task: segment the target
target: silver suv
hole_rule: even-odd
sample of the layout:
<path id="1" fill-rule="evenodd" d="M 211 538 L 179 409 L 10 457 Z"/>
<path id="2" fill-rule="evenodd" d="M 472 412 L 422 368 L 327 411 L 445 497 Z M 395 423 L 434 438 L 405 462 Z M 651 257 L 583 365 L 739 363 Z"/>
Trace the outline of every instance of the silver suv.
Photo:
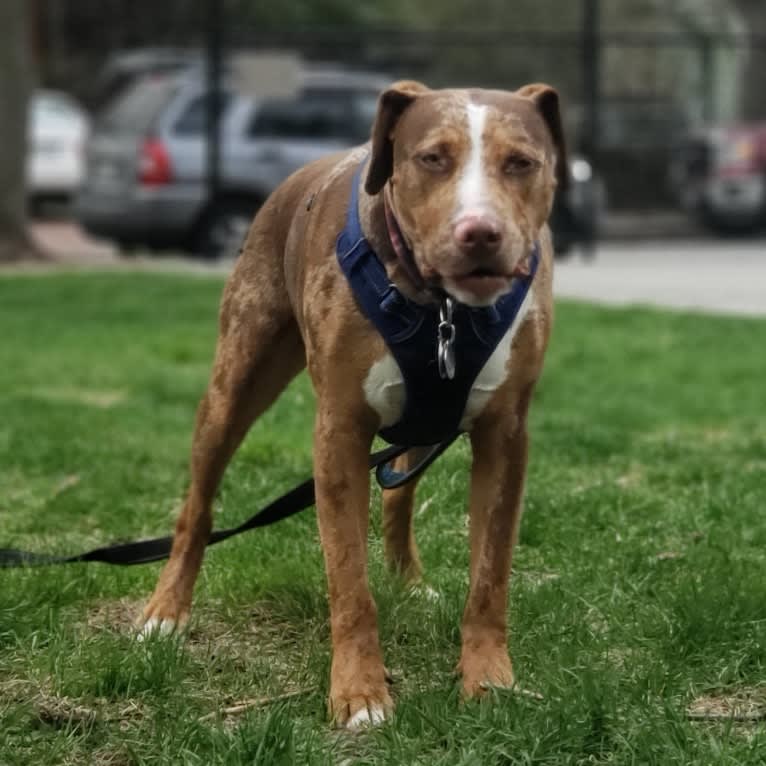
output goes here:
<path id="1" fill-rule="evenodd" d="M 258 100 L 234 91 L 230 81 L 225 81 L 221 127 L 221 192 L 215 200 L 208 197 L 206 179 L 206 93 L 204 71 L 193 65 L 183 71 L 145 75 L 132 83 L 109 105 L 94 128 L 89 147 L 86 180 L 76 202 L 76 216 L 89 232 L 115 240 L 125 246 L 179 247 L 211 258 L 236 253 L 256 210 L 275 187 L 293 171 L 318 157 L 367 141 L 379 91 L 390 81 L 386 77 L 321 66 L 303 72 L 300 93 L 292 98 Z"/>

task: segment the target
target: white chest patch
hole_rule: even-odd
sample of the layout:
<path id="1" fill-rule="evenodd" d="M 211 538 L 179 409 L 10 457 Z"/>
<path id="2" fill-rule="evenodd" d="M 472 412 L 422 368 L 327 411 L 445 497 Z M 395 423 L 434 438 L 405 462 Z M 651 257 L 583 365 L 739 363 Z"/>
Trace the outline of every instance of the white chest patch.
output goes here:
<path id="1" fill-rule="evenodd" d="M 503 337 L 473 383 L 460 423 L 461 430 L 469 431 L 474 421 L 481 413 L 494 393 L 505 381 L 509 374 L 512 342 L 516 334 L 523 324 L 530 309 L 534 304 L 534 292 L 532 287 L 527 294 L 521 306 L 514 322 Z M 398 365 L 390 353 L 387 353 L 372 366 L 363 384 L 366 401 L 380 417 L 382 427 L 387 427 L 396 423 L 403 413 L 406 396 L 404 380 Z"/>
<path id="2" fill-rule="evenodd" d="M 404 408 L 406 392 L 403 376 L 397 363 L 391 354 L 387 352 L 383 357 L 373 364 L 367 376 L 363 385 L 366 401 L 379 415 L 381 422 L 381 428 L 391 426 L 399 420 Z"/>

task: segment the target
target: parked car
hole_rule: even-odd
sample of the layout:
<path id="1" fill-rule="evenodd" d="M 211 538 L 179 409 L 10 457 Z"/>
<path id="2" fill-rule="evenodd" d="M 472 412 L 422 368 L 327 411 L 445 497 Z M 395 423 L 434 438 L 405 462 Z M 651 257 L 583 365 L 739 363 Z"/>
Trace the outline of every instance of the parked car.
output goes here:
<path id="1" fill-rule="evenodd" d="M 589 249 L 597 238 L 606 208 L 606 189 L 602 179 L 596 173 L 588 160 L 581 156 L 574 156 L 570 163 L 570 182 L 568 191 L 557 193 L 550 221 L 553 236 L 554 250 L 557 257 L 567 255 L 574 246 L 581 245 Z"/>
<path id="2" fill-rule="evenodd" d="M 671 167 L 671 181 L 682 207 L 713 231 L 721 233 L 748 233 L 766 225 L 766 122 L 700 129 L 692 133 L 677 147 Z"/>
<path id="3" fill-rule="evenodd" d="M 208 197 L 206 135 L 207 91 L 203 69 L 194 66 L 181 73 L 154 74 L 139 78 L 120 94 L 96 123 L 89 149 L 87 180 L 78 197 L 76 209 L 79 220 L 89 232 L 111 238 L 125 244 L 180 247 L 209 257 L 230 254 L 238 248 L 257 208 L 285 177 L 309 161 L 367 140 L 380 89 L 389 82 L 388 78 L 329 67 L 314 67 L 302 73 L 302 84 L 296 97 L 259 100 L 234 90 L 230 81 L 225 81 L 221 122 L 221 192 L 215 200 Z"/>
<path id="4" fill-rule="evenodd" d="M 118 51 L 110 55 L 98 75 L 93 81 L 89 90 L 89 106 L 98 111 L 115 99 L 136 80 L 149 75 L 170 74 L 180 72 L 190 67 L 200 60 L 200 53 L 192 49 L 165 47 L 160 46 Z"/>
<path id="5" fill-rule="evenodd" d="M 379 93 L 391 80 L 387 77 L 324 65 L 303 70 L 301 87 L 295 97 L 258 100 L 235 90 L 232 77 L 226 80 L 223 94 L 220 195 L 210 200 L 207 182 L 206 121 L 207 95 L 204 69 L 195 65 L 180 71 L 158 71 L 135 78 L 110 104 L 96 124 L 89 149 L 87 179 L 77 200 L 76 212 L 81 224 L 93 234 L 110 238 L 128 247 L 136 245 L 182 248 L 209 258 L 235 254 L 259 206 L 286 176 L 310 161 L 368 140 Z M 555 240 L 559 253 L 592 236 L 597 216 L 599 194 L 589 164 L 581 157 L 572 163 L 573 186 L 567 196 L 558 199 L 554 216 Z"/>
<path id="6" fill-rule="evenodd" d="M 37 91 L 30 101 L 28 127 L 28 150 L 26 168 L 28 194 L 33 204 L 53 199 L 67 201 L 77 192 L 85 177 L 85 148 L 90 128 L 90 122 L 87 113 L 69 96 L 61 91 Z"/>

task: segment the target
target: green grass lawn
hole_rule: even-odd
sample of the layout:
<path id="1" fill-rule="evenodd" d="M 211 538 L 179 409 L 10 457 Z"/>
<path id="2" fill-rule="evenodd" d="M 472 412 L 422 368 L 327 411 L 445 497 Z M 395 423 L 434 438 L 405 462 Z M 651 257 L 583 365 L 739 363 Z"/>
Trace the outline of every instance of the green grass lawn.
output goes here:
<path id="1" fill-rule="evenodd" d="M 332 731 L 325 710 L 330 657 L 324 573 L 313 511 L 220 545 L 209 553 L 198 584 L 192 628 L 184 641 L 135 642 L 130 625 L 155 582 L 159 564 L 123 569 L 96 565 L 0 571 L 0 764 L 477 764 L 763 764 L 766 751 L 766 722 L 739 719 L 766 711 L 766 407 L 766 322 L 562 304 L 531 419 L 532 450 L 526 504 L 511 589 L 511 648 L 519 683 L 542 696 L 501 693 L 480 703 L 461 704 L 453 670 L 459 652 L 459 623 L 467 580 L 466 490 L 468 450 L 460 441 L 428 472 L 419 489 L 416 525 L 428 583 L 441 594 L 437 602 L 398 586 L 382 565 L 378 493 L 373 504 L 370 541 L 372 578 L 386 663 L 395 676 L 396 717 L 378 730 L 353 736 Z M 203 392 L 215 338 L 220 280 L 212 277 L 117 273 L 0 277 L 0 545 L 68 553 L 111 541 L 169 533 L 187 481 L 187 454 L 196 403 Z M 216 506 L 215 524 L 232 525 L 310 473 L 313 399 L 304 375 L 252 431 L 226 475 Z M 238 714 L 218 715 L 226 707 L 257 698 L 264 702 Z"/>

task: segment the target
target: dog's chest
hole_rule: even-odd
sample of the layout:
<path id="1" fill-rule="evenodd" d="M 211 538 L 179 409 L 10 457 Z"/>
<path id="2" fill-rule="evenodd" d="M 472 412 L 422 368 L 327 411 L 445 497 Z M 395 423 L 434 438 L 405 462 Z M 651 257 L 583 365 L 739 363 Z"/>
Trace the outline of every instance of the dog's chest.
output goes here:
<path id="1" fill-rule="evenodd" d="M 515 321 L 502 338 L 472 384 L 460 421 L 460 430 L 469 431 L 475 420 L 481 413 L 495 392 L 507 379 L 511 371 L 511 356 L 513 339 L 528 317 L 534 302 L 533 290 L 530 290 L 523 302 Z M 405 408 L 406 396 L 406 386 L 399 367 L 391 354 L 388 352 L 373 364 L 363 384 L 366 401 L 380 417 L 381 429 L 391 426 L 399 421 Z"/>

